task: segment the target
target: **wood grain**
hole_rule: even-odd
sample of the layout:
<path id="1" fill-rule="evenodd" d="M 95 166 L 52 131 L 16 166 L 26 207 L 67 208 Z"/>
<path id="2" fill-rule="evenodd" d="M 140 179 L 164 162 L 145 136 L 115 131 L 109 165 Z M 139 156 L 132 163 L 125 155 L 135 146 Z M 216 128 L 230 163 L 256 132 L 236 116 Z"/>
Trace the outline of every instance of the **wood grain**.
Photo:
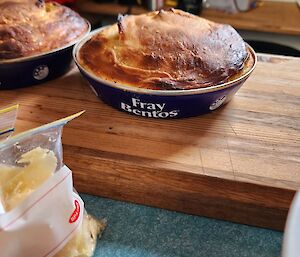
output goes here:
<path id="1" fill-rule="evenodd" d="M 300 8 L 298 7 L 296 2 L 292 3 L 274 2 L 263 2 L 258 5 L 258 7 L 249 11 L 232 14 L 211 9 L 203 9 L 201 16 L 202 17 L 213 21 L 232 25 L 235 29 L 265 32 L 294 35 L 300 35 Z M 126 6 L 113 3 L 97 3 L 87 0 L 89 1 L 79 1 L 78 6 L 80 12 L 85 13 L 101 15 L 110 15 L 114 16 L 120 13 L 141 14 L 149 11 L 142 7 L 136 6 L 130 8 Z"/>
<path id="2" fill-rule="evenodd" d="M 256 70 L 230 103 L 215 112 L 197 117 L 178 120 L 159 120 L 136 117 L 116 110 L 106 105 L 96 97 L 75 68 L 62 78 L 37 86 L 11 91 L 0 91 L 1 105 L 20 103 L 21 107 L 17 122 L 17 130 L 20 131 L 40 125 L 85 109 L 86 113 L 65 127 L 63 137 L 65 163 L 73 170 L 76 188 L 82 192 L 200 215 L 277 229 L 283 229 L 288 209 L 294 193 L 300 186 L 300 77 L 300 58 L 282 58 L 266 55 L 260 55 Z"/>

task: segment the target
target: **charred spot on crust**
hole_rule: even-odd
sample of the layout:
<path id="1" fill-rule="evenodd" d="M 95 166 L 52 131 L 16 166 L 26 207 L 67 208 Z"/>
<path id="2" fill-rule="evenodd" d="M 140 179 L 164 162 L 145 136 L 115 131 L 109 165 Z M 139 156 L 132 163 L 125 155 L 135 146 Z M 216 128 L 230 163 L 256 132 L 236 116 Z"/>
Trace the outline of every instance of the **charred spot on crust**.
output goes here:
<path id="1" fill-rule="evenodd" d="M 45 3 L 44 0 L 37 0 L 35 3 L 36 6 L 40 8 L 43 7 L 44 7 Z"/>
<path id="2" fill-rule="evenodd" d="M 120 37 L 123 38 L 125 33 L 124 20 L 126 16 L 125 16 L 121 14 L 119 14 L 117 18 L 117 23 Z"/>
<path id="3" fill-rule="evenodd" d="M 171 80 L 160 80 L 156 81 L 156 84 L 159 89 L 170 90 L 178 89 L 175 82 Z"/>
<path id="4" fill-rule="evenodd" d="M 142 64 L 146 66 L 144 67 L 155 68 L 159 68 L 161 66 L 161 62 L 165 59 L 163 57 L 154 53 L 150 53 L 152 54 L 146 54 L 144 55 Z"/>

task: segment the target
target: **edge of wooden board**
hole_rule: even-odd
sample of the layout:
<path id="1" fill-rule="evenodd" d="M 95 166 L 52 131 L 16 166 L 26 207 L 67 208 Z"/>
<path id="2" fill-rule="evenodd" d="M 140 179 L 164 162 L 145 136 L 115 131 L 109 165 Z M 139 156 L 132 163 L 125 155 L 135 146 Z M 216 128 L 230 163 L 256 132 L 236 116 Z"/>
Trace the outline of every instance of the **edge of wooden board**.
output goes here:
<path id="1" fill-rule="evenodd" d="M 75 188 L 80 192 L 118 200 L 126 201 L 190 214 L 231 221 L 244 224 L 280 230 L 284 229 L 286 219 L 290 204 L 296 191 L 291 190 L 260 185 L 243 182 L 228 180 L 207 176 L 201 174 L 185 173 L 170 169 L 145 166 L 120 159 L 107 157 L 110 153 L 105 154 L 101 152 L 83 148 L 65 145 L 65 159 L 67 163 L 73 171 L 74 175 Z M 71 161 L 74 157 L 74 152 L 76 152 L 76 161 Z"/>

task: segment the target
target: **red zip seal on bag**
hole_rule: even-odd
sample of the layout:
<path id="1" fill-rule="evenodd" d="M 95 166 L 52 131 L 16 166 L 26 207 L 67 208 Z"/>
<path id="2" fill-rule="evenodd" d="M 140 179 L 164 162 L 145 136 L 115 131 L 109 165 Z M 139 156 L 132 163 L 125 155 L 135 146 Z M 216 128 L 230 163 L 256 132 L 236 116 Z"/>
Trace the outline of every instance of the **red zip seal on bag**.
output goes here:
<path id="1" fill-rule="evenodd" d="M 78 201 L 79 200 L 74 200 L 75 209 L 71 215 L 69 219 L 69 223 L 73 223 L 77 221 L 80 215 L 80 205 Z"/>

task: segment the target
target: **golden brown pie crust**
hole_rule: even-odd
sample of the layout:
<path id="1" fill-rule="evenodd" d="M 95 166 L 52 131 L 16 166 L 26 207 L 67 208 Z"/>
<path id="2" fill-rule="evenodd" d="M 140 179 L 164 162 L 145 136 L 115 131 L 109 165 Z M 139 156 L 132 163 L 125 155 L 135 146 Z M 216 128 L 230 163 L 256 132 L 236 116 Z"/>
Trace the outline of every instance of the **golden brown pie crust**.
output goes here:
<path id="1" fill-rule="evenodd" d="M 140 15 L 121 16 L 116 24 L 106 27 L 86 42 L 81 48 L 79 54 L 79 63 L 86 69 L 101 78 L 109 81 L 137 87 L 161 90 L 191 89 L 211 86 L 226 82 L 237 75 L 243 73 L 253 65 L 253 58 L 250 54 L 243 40 L 231 26 L 215 23 L 199 17 L 179 10 L 172 9 L 168 11 L 158 11 Z"/>
<path id="2" fill-rule="evenodd" d="M 67 7 L 54 3 L 45 3 L 40 0 L 25 0 L 21 1 L 15 0 L 6 0 L 4 1 L 0 1 L 0 60 L 10 59 L 22 57 L 26 57 L 50 51 L 62 47 L 75 40 L 88 31 L 88 23 L 76 13 Z"/>

